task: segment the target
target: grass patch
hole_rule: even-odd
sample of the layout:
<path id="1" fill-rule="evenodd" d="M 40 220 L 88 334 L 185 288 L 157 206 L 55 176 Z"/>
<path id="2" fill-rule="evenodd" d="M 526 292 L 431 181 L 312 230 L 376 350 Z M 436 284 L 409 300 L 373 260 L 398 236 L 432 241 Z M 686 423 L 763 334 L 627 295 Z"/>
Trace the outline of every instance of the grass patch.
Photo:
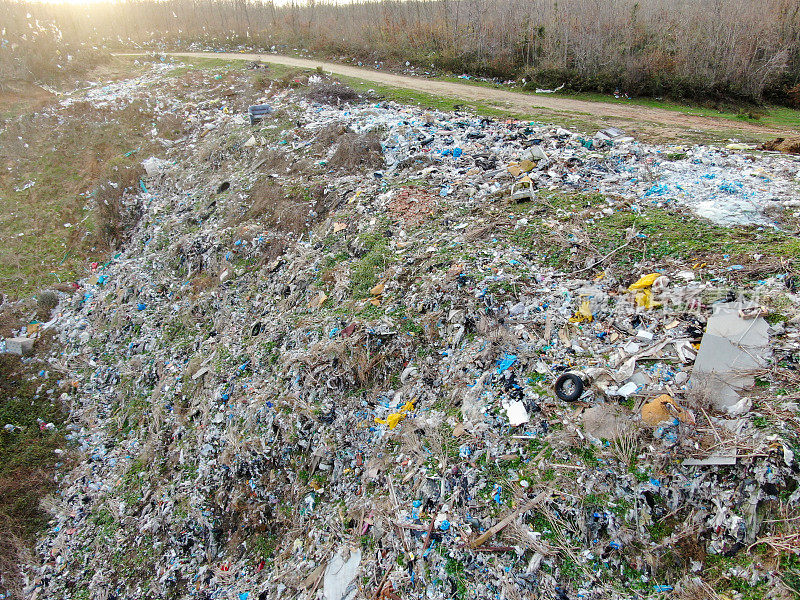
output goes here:
<path id="1" fill-rule="evenodd" d="M 150 147 L 151 114 L 143 103 L 135 102 L 123 109 L 113 111 L 96 109 L 86 103 L 77 103 L 56 117 L 39 114 L 26 114 L 10 122 L 0 134 L 0 162 L 7 166 L 0 175 L 0 234 L 5 242 L 0 250 L 0 290 L 13 298 L 25 297 L 40 287 L 80 277 L 88 257 L 103 259 L 111 242 L 120 239 L 118 204 L 105 213 L 96 212 L 95 194 L 100 191 L 102 200 L 119 201 L 106 192 L 112 188 L 97 188 L 102 183 L 122 180 L 118 175 L 124 172 L 138 173 L 140 161 Z M 125 186 L 136 185 L 136 181 L 126 181 Z"/>
<path id="2" fill-rule="evenodd" d="M 66 416 L 57 398 L 58 394 L 37 394 L 37 389 L 57 388 L 54 374 L 40 374 L 41 365 L 23 364 L 16 356 L 0 355 L 0 425 L 13 424 L 15 431 L 0 429 L 0 523 L 3 533 L 0 540 L 0 592 L 19 591 L 20 582 L 17 564 L 37 533 L 46 525 L 49 517 L 39 506 L 39 500 L 55 487 L 52 472 L 57 463 L 66 459 L 53 451 L 66 448 L 62 425 Z M 51 422 L 56 428 L 41 427 Z"/>
<path id="3" fill-rule="evenodd" d="M 586 255 L 591 247 L 595 257 L 603 256 L 625 245 L 630 230 L 637 232 L 637 236 L 602 266 L 626 268 L 642 260 L 661 261 L 669 258 L 681 261 L 706 262 L 712 269 L 737 264 L 745 265 L 740 274 L 758 276 L 785 272 L 786 267 L 796 270 L 800 264 L 800 240 L 790 232 L 765 227 L 751 226 L 722 227 L 692 214 L 688 210 L 650 207 L 635 211 L 617 207 L 612 215 L 596 216 L 596 207 L 606 205 L 602 195 L 542 194 L 531 202 L 512 206 L 512 212 L 528 217 L 529 225 L 511 230 L 507 235 L 510 241 L 525 250 L 534 252 L 543 263 L 556 268 L 569 269 L 571 264 L 583 264 L 571 249 L 578 238 L 561 240 L 554 237 L 552 228 L 544 222 L 544 218 L 568 222 L 584 235 L 578 247 L 579 258 Z M 752 259 L 753 254 L 761 254 L 766 258 L 755 264 Z"/>
<path id="4" fill-rule="evenodd" d="M 358 300 L 370 297 L 370 290 L 378 283 L 380 275 L 384 272 L 390 260 L 388 241 L 380 232 L 368 234 L 362 234 L 359 239 L 364 248 L 364 254 L 355 262 L 351 266 L 351 276 L 353 287 L 353 298 Z"/>
<path id="5" fill-rule="evenodd" d="M 621 259 L 631 262 L 643 257 L 656 260 L 669 256 L 682 259 L 705 258 L 718 258 L 722 255 L 729 255 L 731 261 L 750 261 L 753 254 L 759 253 L 776 258 L 780 257 L 793 262 L 800 260 L 800 239 L 788 233 L 772 229 L 753 227 L 722 227 L 682 211 L 677 212 L 661 209 L 646 209 L 641 213 L 627 212 L 617 212 L 610 216 L 599 219 L 588 226 L 588 230 L 601 252 L 609 252 L 623 244 L 626 229 L 632 227 L 645 237 L 643 253 L 621 251 L 617 256 L 617 262 Z"/>

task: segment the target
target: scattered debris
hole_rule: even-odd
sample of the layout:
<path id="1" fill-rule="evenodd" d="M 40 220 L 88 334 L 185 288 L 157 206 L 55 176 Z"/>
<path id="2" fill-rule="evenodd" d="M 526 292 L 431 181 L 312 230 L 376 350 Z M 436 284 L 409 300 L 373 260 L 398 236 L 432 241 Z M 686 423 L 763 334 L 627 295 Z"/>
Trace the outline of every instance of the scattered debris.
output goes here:
<path id="1" fill-rule="evenodd" d="M 784 269 L 745 284 L 759 304 L 737 301 L 729 262 L 696 266 L 666 255 L 618 263 L 619 249 L 641 238 L 634 225 L 642 206 L 681 203 L 722 223 L 771 223 L 764 207 L 796 201 L 797 163 L 782 155 L 751 159 L 739 151 L 701 146 L 681 148 L 679 157 L 608 128 L 594 137 L 528 122 L 498 121 L 348 97 L 274 87 L 242 100 L 238 111 L 200 96 L 179 115 L 191 123 L 184 141 L 165 145 L 164 157 L 144 165 L 149 177 L 124 199 L 142 214 L 122 248 L 105 262 L 88 265 L 76 288 L 58 292 L 52 325 L 58 346 L 41 366 L 64 374 L 49 396 L 71 407 L 66 436 L 76 459 L 57 471 L 58 493 L 47 505 L 52 517 L 27 570 L 27 595 L 39 598 L 94 597 L 323 598 L 631 598 L 670 592 L 719 570 L 718 557 L 736 557 L 776 528 L 799 498 L 796 453 L 798 301 Z M 574 209 L 541 192 L 604 194 L 580 216 L 591 225 L 616 215 L 628 228 L 615 246 L 594 248 L 588 260 L 561 270 L 525 240 L 545 228 L 547 244 L 577 255 L 594 244 L 575 223 Z M 721 594 L 736 582 L 768 587 L 780 576 L 776 555 L 767 551 L 713 581 Z M 99 106 L 120 104 L 168 93 L 141 80 L 86 90 L 84 99 Z M 247 110 L 256 101 L 274 108 L 251 126 Z M 19 326 L 6 337 L 6 350 L 29 331 Z M 772 395 L 758 395 L 760 379 L 770 378 Z M 527 204 L 507 203 L 525 188 Z M 16 435 L 14 422 L 1 435 Z"/>

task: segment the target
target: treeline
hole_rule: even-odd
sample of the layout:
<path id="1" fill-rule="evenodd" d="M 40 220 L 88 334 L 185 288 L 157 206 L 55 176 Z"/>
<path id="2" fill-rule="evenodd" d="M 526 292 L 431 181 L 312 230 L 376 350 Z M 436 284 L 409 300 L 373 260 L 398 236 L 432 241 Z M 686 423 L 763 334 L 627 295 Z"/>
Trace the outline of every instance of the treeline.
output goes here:
<path id="1" fill-rule="evenodd" d="M 4 25 L 3 50 L 33 28 L 55 26 L 62 42 L 75 49 L 93 46 L 117 49 L 134 47 L 186 48 L 191 42 L 219 48 L 246 47 L 251 48 L 306 49 L 318 56 L 355 58 L 365 61 L 412 62 L 451 72 L 528 81 L 533 86 L 565 85 L 575 91 L 625 92 L 634 95 L 791 102 L 791 90 L 800 84 L 800 0 L 388 0 L 340 4 L 310 1 L 280 5 L 244 0 L 195 0 L 137 1 L 79 6 L 0 1 L 0 22 Z"/>

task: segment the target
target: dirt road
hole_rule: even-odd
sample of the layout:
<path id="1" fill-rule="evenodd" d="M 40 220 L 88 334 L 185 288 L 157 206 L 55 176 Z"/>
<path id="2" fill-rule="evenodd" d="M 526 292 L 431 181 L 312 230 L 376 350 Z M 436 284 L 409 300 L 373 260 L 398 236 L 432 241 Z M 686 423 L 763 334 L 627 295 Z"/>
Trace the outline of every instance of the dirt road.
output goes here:
<path id="1" fill-rule="evenodd" d="M 773 136 L 792 133 L 761 125 L 705 116 L 697 116 L 661 109 L 642 106 L 588 101 L 522 93 L 499 89 L 411 77 L 335 63 L 271 54 L 192 52 L 188 53 L 170 53 L 176 57 L 199 58 L 236 59 L 252 61 L 256 60 L 301 68 L 314 68 L 321 66 L 324 70 L 332 73 L 401 88 L 467 101 L 496 103 L 513 112 L 528 115 L 551 111 L 579 118 L 585 116 L 596 122 L 620 126 L 631 132 L 648 133 L 656 137 L 679 138 L 687 130 L 712 131 L 730 133 L 740 132 L 747 137 L 760 136 Z"/>

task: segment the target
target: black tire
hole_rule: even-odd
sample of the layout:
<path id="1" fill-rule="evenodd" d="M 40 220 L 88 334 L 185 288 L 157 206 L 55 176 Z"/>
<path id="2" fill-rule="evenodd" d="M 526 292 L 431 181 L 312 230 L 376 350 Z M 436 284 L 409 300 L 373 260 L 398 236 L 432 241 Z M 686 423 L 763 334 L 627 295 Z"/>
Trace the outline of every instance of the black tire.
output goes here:
<path id="1" fill-rule="evenodd" d="M 583 381 L 578 375 L 571 373 L 564 373 L 556 380 L 555 387 L 555 392 L 558 398 L 565 401 L 570 402 L 577 400 L 582 394 L 584 390 L 584 385 Z"/>

